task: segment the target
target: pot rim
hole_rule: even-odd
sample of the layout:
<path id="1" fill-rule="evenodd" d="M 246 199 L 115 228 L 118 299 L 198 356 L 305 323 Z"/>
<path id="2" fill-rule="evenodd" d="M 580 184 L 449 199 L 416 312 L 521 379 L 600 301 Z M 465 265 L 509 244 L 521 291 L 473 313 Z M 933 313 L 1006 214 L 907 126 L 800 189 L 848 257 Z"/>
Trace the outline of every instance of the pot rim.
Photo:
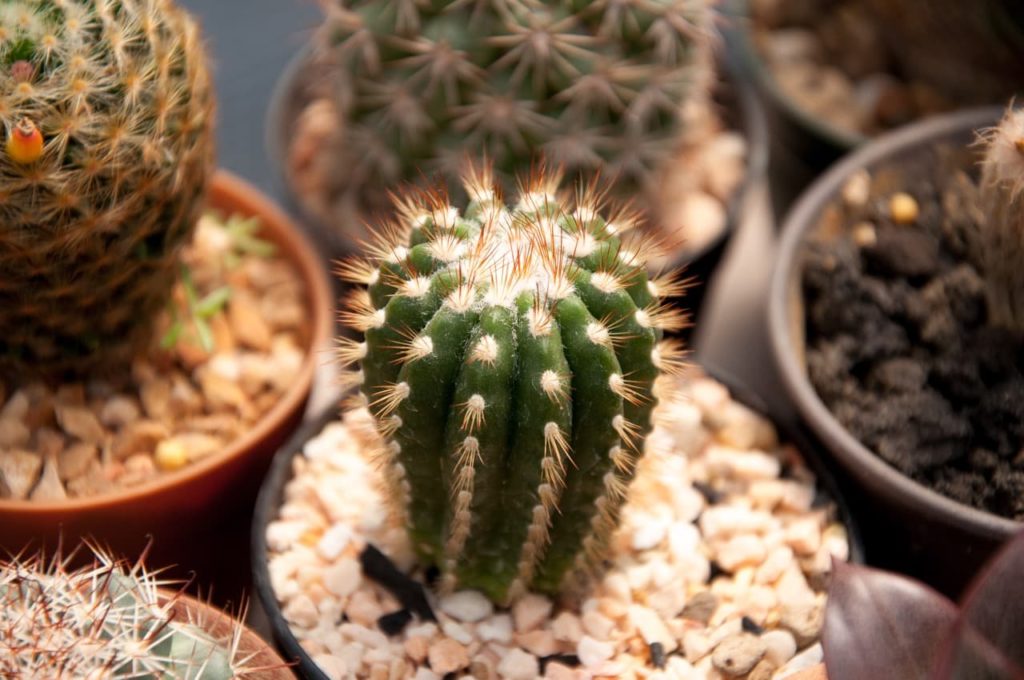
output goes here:
<path id="1" fill-rule="evenodd" d="M 823 118 L 814 115 L 796 103 L 794 99 L 783 91 L 755 47 L 752 35 L 752 25 L 754 21 L 749 0 L 731 0 L 728 4 L 728 14 L 735 27 L 730 33 L 729 45 L 739 64 L 740 71 L 750 75 L 758 90 L 764 93 L 792 118 L 815 135 L 825 139 L 835 146 L 850 150 L 860 146 L 876 138 L 862 133 L 843 129 L 832 124 Z"/>
<path id="2" fill-rule="evenodd" d="M 783 387 L 805 422 L 843 466 L 876 493 L 894 502 L 911 508 L 925 517 L 984 537 L 1004 539 L 1020 529 L 1024 524 L 977 509 L 950 499 L 905 476 L 868 449 L 834 418 L 811 384 L 798 356 L 790 322 L 792 317 L 791 291 L 800 291 L 799 278 L 804 270 L 798 256 L 808 234 L 816 227 L 821 212 L 841 192 L 843 184 L 856 171 L 875 166 L 944 137 L 994 125 L 1002 115 L 1003 107 L 980 107 L 929 118 L 880 136 L 844 157 L 805 190 L 784 221 L 775 267 L 769 287 L 768 324 L 770 347 Z"/>
<path id="3" fill-rule="evenodd" d="M 746 168 L 742 179 L 724 205 L 726 212 L 725 225 L 719 234 L 700 248 L 677 257 L 666 258 L 666 269 L 686 267 L 716 252 L 737 230 L 750 196 L 763 178 L 767 176 L 769 160 L 769 130 L 763 106 L 752 85 L 743 78 L 741 67 L 724 50 L 718 61 L 720 68 L 716 70 L 716 82 L 727 86 L 735 100 L 738 121 L 734 129 L 742 134 L 747 144 Z M 288 170 L 288 156 L 287 135 L 281 131 L 293 129 L 289 124 L 295 120 L 297 103 L 303 100 L 299 85 L 299 78 L 316 52 L 312 43 L 307 41 L 289 60 L 274 85 L 264 121 L 264 147 L 276 170 L 276 180 L 288 203 L 299 215 L 304 223 L 323 233 L 332 231 L 295 189 Z M 358 252 L 358 245 L 349 238 L 347 244 L 341 239 L 328 239 L 344 256 Z M 723 37 L 730 29 L 723 29 Z"/>
<path id="4" fill-rule="evenodd" d="M 303 445 L 317 435 L 330 423 L 339 419 L 338 406 L 330 406 L 302 426 L 276 454 L 257 496 L 251 531 L 253 590 L 268 618 L 274 639 L 283 656 L 290 661 L 297 661 L 297 668 L 303 676 L 312 680 L 327 680 L 327 675 L 323 673 L 300 644 L 284 617 L 270 578 L 266 529 L 281 506 L 286 486 L 293 473 L 292 461 L 302 452 Z M 732 399 L 752 409 L 774 424 L 782 440 L 795 446 L 804 462 L 814 475 L 817 488 L 824 490 L 835 505 L 838 518 L 846 529 L 849 548 L 849 562 L 865 564 L 864 548 L 857 521 L 839 487 L 815 449 L 797 427 L 772 414 L 759 394 L 726 372 L 705 362 L 696 361 L 694 365 L 710 377 L 727 387 Z"/>
<path id="5" fill-rule="evenodd" d="M 262 218 L 261 227 L 272 234 L 296 269 L 305 286 L 310 321 L 308 343 L 302 363 L 289 387 L 272 407 L 257 422 L 218 453 L 174 472 L 164 474 L 150 482 L 115 492 L 57 502 L 0 499 L 0 516 L 24 515 L 45 516 L 59 516 L 130 504 L 149 495 L 169 493 L 185 493 L 193 481 L 246 455 L 293 413 L 302 407 L 311 390 L 322 352 L 328 348 L 332 331 L 331 296 L 327 274 L 318 254 L 301 230 L 272 200 L 243 179 L 224 169 L 218 169 L 212 179 L 206 204 L 216 210 L 215 200 L 222 197 L 228 202 L 244 205 L 249 213 Z"/>

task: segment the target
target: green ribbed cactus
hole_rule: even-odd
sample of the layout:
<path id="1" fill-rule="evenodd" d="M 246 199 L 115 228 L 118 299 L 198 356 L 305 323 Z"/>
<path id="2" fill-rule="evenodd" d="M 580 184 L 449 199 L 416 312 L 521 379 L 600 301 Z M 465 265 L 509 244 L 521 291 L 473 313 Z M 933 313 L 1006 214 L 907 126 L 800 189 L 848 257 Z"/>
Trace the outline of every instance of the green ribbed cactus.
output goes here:
<path id="1" fill-rule="evenodd" d="M 212 161 L 213 90 L 196 24 L 170 0 L 4 0 L 0 5 L 0 118 L 6 138 L 0 169 L 0 376 L 31 374 L 57 375 L 124 368 L 154 331 L 153 317 L 166 306 L 178 269 L 178 256 L 202 209 Z"/>
<path id="2" fill-rule="evenodd" d="M 985 280 L 990 323 L 1008 328 L 1024 337 L 1024 210 L 1024 109 L 1015 110 L 1011 107 L 997 126 L 984 133 L 985 152 L 980 186 L 981 205 L 985 218 L 979 222 L 976 245 Z"/>
<path id="3" fill-rule="evenodd" d="M 542 157 L 573 175 L 613 177 L 625 196 L 639 187 L 655 190 L 665 161 L 672 157 L 703 112 L 712 80 L 712 3 L 708 0 L 665 0 L 618 2 L 511 0 L 322 0 L 327 15 L 316 48 L 332 65 L 333 107 L 341 121 L 339 144 L 331 149 L 333 172 L 328 173 L 339 195 L 362 208 L 385 187 L 441 174 L 457 185 L 463 157 L 487 155 L 505 179 L 530 167 L 532 159 Z"/>
<path id="4" fill-rule="evenodd" d="M 139 566 L 129 567 L 97 552 L 93 566 L 69 572 L 58 559 L 47 564 L 41 557 L 0 563 L 0 678 L 131 678 L 139 680 L 216 680 L 246 677 L 246 662 L 237 651 L 238 629 L 222 638 L 206 630 L 199 611 L 182 616 L 173 597 L 167 600 L 158 589 L 165 584 Z"/>
<path id="5" fill-rule="evenodd" d="M 364 334 L 364 341 L 342 340 L 340 355 L 346 363 L 359 365 L 353 374 L 385 440 L 383 456 L 395 506 L 403 513 L 420 559 L 441 567 L 444 586 L 476 588 L 502 603 L 529 589 L 553 592 L 569 584 L 565 578 L 598 566 L 650 428 L 654 383 L 660 372 L 679 369 L 682 359 L 680 345 L 661 338 L 663 330 L 680 328 L 686 317 L 659 299 L 679 293 L 680 284 L 672 277 L 649 281 L 644 263 L 654 244 L 631 229 L 635 218 L 624 211 L 605 221 L 597 192 L 581 191 L 571 203 L 557 195 L 559 177 L 541 173 L 525 183 L 516 207 L 503 206 L 489 170 L 470 173 L 464 184 L 471 201 L 463 214 L 438 195 L 420 193 L 399 201 L 400 222 L 381 232 L 369 260 L 349 261 L 341 271 L 346 280 L 368 284 L 351 299 L 343 320 Z"/>

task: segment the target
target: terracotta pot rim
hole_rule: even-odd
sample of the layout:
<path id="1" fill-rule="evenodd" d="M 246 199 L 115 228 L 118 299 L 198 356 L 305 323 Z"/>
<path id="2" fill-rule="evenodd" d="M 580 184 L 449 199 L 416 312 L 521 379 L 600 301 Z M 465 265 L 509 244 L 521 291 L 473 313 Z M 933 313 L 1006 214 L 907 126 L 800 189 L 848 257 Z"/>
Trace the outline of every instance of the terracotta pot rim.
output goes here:
<path id="1" fill-rule="evenodd" d="M 725 224 L 718 235 L 700 248 L 667 258 L 666 269 L 688 267 L 708 258 L 720 258 L 725 245 L 735 233 L 754 189 L 767 176 L 769 157 L 769 131 L 764 109 L 751 84 L 745 81 L 739 65 L 730 55 L 723 54 L 717 59 L 715 68 L 716 84 L 726 84 L 735 100 L 736 118 L 731 128 L 741 133 L 747 144 L 746 167 L 741 180 L 723 206 L 726 212 Z M 283 130 L 292 131 L 291 123 L 296 117 L 296 104 L 304 100 L 300 85 L 300 77 L 316 53 L 310 43 L 306 43 L 290 59 L 274 85 L 264 123 L 264 145 L 277 170 L 278 185 L 283 188 L 289 203 L 301 216 L 304 222 L 320 233 L 329 231 L 324 219 L 313 210 L 296 189 L 288 170 L 288 145 Z M 345 254 L 353 254 L 359 249 L 352 239 L 346 244 L 337 239 L 332 239 Z"/>
<path id="2" fill-rule="evenodd" d="M 294 411 L 302 407 L 311 389 L 322 352 L 328 347 L 332 331 L 331 294 L 326 271 L 318 254 L 306 237 L 286 213 L 269 198 L 250 184 L 227 170 L 218 169 L 212 179 L 207 204 L 212 207 L 217 196 L 221 195 L 251 207 L 252 214 L 264 218 L 260 225 L 275 236 L 273 240 L 289 244 L 283 249 L 296 268 L 305 286 L 309 319 L 309 340 L 302 363 L 291 384 L 273 407 L 242 435 L 229 443 L 221 452 L 171 473 L 163 474 L 151 482 L 115 492 L 57 502 L 37 502 L 26 500 L 0 500 L 0 513 L 31 515 L 63 514 L 125 504 L 152 494 L 168 491 L 176 487 L 184 491 L 195 480 L 250 452 Z"/>
<path id="3" fill-rule="evenodd" d="M 263 657 L 276 664 L 280 664 L 280 668 L 264 669 L 261 665 L 260 672 L 279 675 L 283 677 L 293 678 L 290 665 L 285 662 L 271 643 L 247 625 L 245 621 L 230 610 L 222 609 L 186 592 L 160 586 L 158 596 L 165 602 L 172 602 L 197 616 L 196 622 L 203 624 L 201 628 L 209 635 L 219 637 L 216 629 L 221 626 L 231 626 L 233 631 L 236 627 L 240 635 L 240 649 L 248 641 L 254 649 L 244 650 L 245 655 L 254 654 L 256 658 Z M 176 623 L 187 623 L 189 619 L 179 617 L 174 619 Z M 245 612 L 246 606 L 239 608 L 239 615 Z"/>
<path id="4" fill-rule="evenodd" d="M 872 452 L 839 423 L 812 386 L 796 349 L 798 338 L 794 337 L 794 296 L 800 296 L 800 279 L 803 269 L 800 257 L 807 235 L 817 227 L 820 214 L 839 194 L 847 178 L 861 169 L 871 168 L 947 137 L 995 124 L 1002 115 L 1003 107 L 981 107 L 930 118 L 885 134 L 849 154 L 818 179 L 803 193 L 786 218 L 769 290 L 768 311 L 769 344 L 784 389 L 802 417 L 838 461 L 872 492 L 924 516 L 978 535 L 1002 540 L 1019 530 L 1024 524 L 954 501 L 905 476 Z"/>

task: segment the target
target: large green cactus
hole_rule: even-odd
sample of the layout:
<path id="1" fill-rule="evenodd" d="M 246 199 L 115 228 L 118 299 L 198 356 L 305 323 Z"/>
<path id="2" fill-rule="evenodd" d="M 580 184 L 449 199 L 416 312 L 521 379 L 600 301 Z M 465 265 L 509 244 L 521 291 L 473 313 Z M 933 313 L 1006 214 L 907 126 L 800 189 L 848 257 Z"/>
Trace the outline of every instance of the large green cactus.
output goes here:
<path id="1" fill-rule="evenodd" d="M 713 10 L 710 0 L 657 0 L 641 2 L 594 2 L 590 0 L 436 0 L 428 3 L 405 0 L 320 0 L 327 16 L 314 44 L 319 57 L 327 62 L 331 88 L 329 100 L 339 122 L 338 143 L 327 151 L 331 171 L 325 173 L 340 204 L 371 211 L 381 207 L 374 199 L 385 195 L 378 189 L 440 173 L 456 184 L 463 155 L 486 153 L 506 178 L 530 166 L 532 158 L 542 155 L 571 174 L 615 176 L 620 190 L 657 189 L 665 166 L 688 137 L 701 134 L 698 124 L 712 85 Z"/>
<path id="2" fill-rule="evenodd" d="M 626 231 L 635 221 L 626 211 L 607 221 L 600 216 L 597 193 L 582 190 L 571 205 L 556 195 L 559 178 L 540 174 L 525 183 L 518 205 L 508 210 L 499 199 L 488 171 L 475 171 L 463 182 L 471 201 L 463 215 L 440 197 L 423 194 L 400 202 L 401 225 L 387 229 L 374 246 L 372 259 L 347 263 L 342 275 L 367 285 L 352 300 L 344 319 L 366 335 L 362 342 L 342 341 L 341 356 L 360 368 L 354 375 L 386 441 L 387 475 L 420 557 L 441 567 L 445 585 L 477 588 L 502 603 L 531 588 L 554 592 L 569 574 L 582 573 L 599 561 L 651 425 L 652 387 L 660 369 L 675 369 L 681 360 L 679 345 L 660 336 L 685 321 L 682 313 L 658 301 L 679 288 L 671 277 L 650 282 L 643 263 L 653 244 Z"/>

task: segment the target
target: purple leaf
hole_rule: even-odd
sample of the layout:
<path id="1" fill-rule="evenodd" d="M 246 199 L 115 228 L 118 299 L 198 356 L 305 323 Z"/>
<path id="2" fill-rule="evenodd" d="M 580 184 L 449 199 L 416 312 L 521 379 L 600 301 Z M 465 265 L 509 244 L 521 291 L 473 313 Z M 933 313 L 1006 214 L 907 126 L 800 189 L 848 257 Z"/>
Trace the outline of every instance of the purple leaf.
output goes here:
<path id="1" fill-rule="evenodd" d="M 960 617 L 947 644 L 943 646 L 944 654 L 935 677 L 943 679 L 975 678 L 987 680 L 1016 680 L 1024 678 L 1024 532 L 1007 543 L 974 580 L 962 604 Z"/>
<path id="2" fill-rule="evenodd" d="M 927 586 L 902 576 L 834 560 L 822 636 L 826 666 L 830 680 L 879 680 L 883 678 L 898 678 L 902 680 L 927 680 L 934 661 L 935 652 L 948 636 L 957 616 L 957 610 L 953 603 Z"/>

